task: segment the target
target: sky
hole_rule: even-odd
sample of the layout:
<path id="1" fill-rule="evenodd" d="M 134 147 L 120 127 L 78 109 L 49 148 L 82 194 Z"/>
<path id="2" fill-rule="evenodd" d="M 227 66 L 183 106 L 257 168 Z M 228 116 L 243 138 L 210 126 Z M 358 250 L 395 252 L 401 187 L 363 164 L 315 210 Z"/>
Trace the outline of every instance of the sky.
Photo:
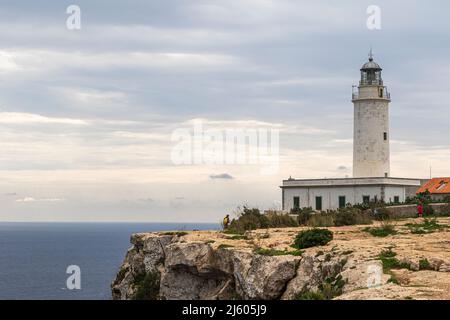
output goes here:
<path id="1" fill-rule="evenodd" d="M 280 184 L 288 177 L 303 178 L 346 177 L 352 174 L 353 107 L 351 101 L 352 85 L 358 84 L 360 68 L 372 46 L 375 59 L 383 68 L 383 80 L 391 94 L 391 174 L 396 177 L 429 178 L 431 166 L 433 176 L 450 176 L 450 106 L 450 26 L 448 1 L 326 1 L 268 0 L 34 1 L 2 1 L 0 9 L 0 221 L 136 221 L 159 222 L 217 222 L 240 206 L 247 205 L 262 209 L 279 208 L 281 201 Z M 229 129 L 277 132 L 279 144 L 276 169 L 263 172 L 261 163 L 177 163 L 174 154 L 179 141 L 173 139 L 177 132 L 192 133 L 200 122 L 203 129 L 224 132 Z M 81 29 L 70 30 L 67 26 L 67 7 L 74 4 L 81 8 Z M 371 4 L 380 7 L 381 29 L 369 30 L 367 9 Z"/>

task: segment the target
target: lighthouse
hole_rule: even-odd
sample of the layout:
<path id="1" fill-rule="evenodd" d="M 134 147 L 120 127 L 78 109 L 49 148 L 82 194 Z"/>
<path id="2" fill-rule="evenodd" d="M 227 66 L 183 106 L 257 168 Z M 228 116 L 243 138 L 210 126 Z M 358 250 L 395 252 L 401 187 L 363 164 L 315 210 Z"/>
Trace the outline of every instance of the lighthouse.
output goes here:
<path id="1" fill-rule="evenodd" d="M 305 208 L 311 208 L 317 212 L 344 208 L 349 204 L 375 203 L 379 202 L 392 203 L 402 203 L 409 197 L 413 197 L 422 183 L 421 179 L 392 177 L 390 171 L 390 146 L 389 113 L 390 95 L 383 81 L 381 74 L 382 68 L 373 59 L 372 51 L 370 51 L 368 60 L 360 69 L 361 77 L 358 85 L 353 87 L 352 101 L 354 105 L 354 139 L 353 162 L 353 177 L 337 178 L 301 179 L 290 178 L 282 181 L 282 209 L 286 212 L 290 212 L 294 209 Z"/>
<path id="2" fill-rule="evenodd" d="M 361 78 L 358 86 L 353 86 L 352 100 L 354 108 L 353 178 L 375 177 L 390 177 L 390 154 L 389 111 L 390 95 L 383 83 L 381 72 L 382 68 L 373 60 L 372 49 L 369 54 L 369 60 L 361 67 Z"/>

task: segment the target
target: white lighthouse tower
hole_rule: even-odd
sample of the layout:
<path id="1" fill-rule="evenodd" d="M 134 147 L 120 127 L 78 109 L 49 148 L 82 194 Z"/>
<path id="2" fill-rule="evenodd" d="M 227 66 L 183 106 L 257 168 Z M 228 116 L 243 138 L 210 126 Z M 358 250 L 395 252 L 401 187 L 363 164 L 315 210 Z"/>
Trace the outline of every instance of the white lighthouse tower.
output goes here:
<path id="1" fill-rule="evenodd" d="M 390 95 L 383 83 L 381 75 L 382 68 L 374 61 L 371 50 L 369 56 L 369 61 L 364 64 L 361 69 L 361 79 L 359 85 L 353 87 L 352 101 L 354 105 L 354 134 L 353 175 L 354 178 L 375 177 L 390 177 L 389 111 Z"/>

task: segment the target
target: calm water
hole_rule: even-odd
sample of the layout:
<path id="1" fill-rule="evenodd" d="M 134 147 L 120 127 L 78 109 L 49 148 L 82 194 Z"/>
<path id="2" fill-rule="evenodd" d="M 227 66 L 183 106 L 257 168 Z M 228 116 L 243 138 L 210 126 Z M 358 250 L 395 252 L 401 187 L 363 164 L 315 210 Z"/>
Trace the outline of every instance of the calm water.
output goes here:
<path id="1" fill-rule="evenodd" d="M 124 258 L 127 249 L 131 246 L 129 240 L 132 233 L 149 231 L 207 229 L 218 229 L 218 224 L 186 224 L 136 223 L 0 223 L 0 299 L 110 299 L 110 284 Z M 66 290 L 66 268 L 70 265 L 78 265 L 81 269 L 81 290 Z"/>

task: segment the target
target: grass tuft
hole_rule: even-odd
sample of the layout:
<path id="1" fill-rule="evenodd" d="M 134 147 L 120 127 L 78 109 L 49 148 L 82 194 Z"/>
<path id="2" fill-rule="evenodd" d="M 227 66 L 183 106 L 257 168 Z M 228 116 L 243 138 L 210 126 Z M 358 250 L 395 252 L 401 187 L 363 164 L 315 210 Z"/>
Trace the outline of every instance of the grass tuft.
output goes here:
<path id="1" fill-rule="evenodd" d="M 410 223 L 405 225 L 410 231 L 413 234 L 427 234 L 442 230 L 443 229 L 447 228 L 447 226 L 446 225 L 442 225 L 437 222 L 436 218 L 430 219 L 425 218 L 423 223 Z"/>
<path id="2" fill-rule="evenodd" d="M 160 274 L 157 272 L 150 272 L 148 273 L 144 273 L 136 275 L 134 280 L 134 284 L 136 288 L 136 291 L 131 300 L 156 300 L 159 298 L 160 278 Z"/>
<path id="3" fill-rule="evenodd" d="M 182 231 L 176 231 L 174 232 L 165 232 L 161 234 L 165 235 L 176 236 L 181 237 L 186 235 L 189 233 Z"/>
<path id="4" fill-rule="evenodd" d="M 383 272 L 387 274 L 390 274 L 391 269 L 410 269 L 410 265 L 406 263 L 400 262 L 396 257 L 395 259 L 396 253 L 394 252 L 390 249 L 386 250 L 384 250 L 380 253 L 379 258 L 381 260 L 383 267 Z"/>
<path id="5" fill-rule="evenodd" d="M 363 229 L 363 231 L 370 233 L 372 236 L 377 237 L 386 237 L 388 236 L 397 234 L 397 231 L 395 230 L 395 226 L 391 223 L 387 221 L 383 221 L 380 227 L 368 227 Z"/>
<path id="6" fill-rule="evenodd" d="M 425 258 L 426 259 L 421 259 L 419 262 L 419 269 L 422 270 L 434 270 L 431 265 L 429 261 Z"/>

